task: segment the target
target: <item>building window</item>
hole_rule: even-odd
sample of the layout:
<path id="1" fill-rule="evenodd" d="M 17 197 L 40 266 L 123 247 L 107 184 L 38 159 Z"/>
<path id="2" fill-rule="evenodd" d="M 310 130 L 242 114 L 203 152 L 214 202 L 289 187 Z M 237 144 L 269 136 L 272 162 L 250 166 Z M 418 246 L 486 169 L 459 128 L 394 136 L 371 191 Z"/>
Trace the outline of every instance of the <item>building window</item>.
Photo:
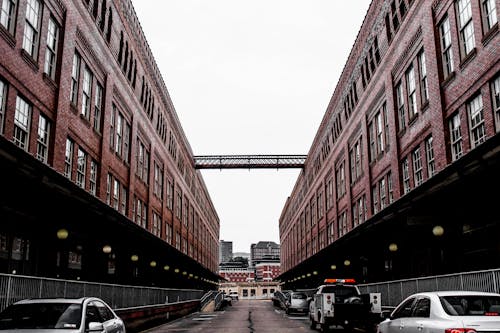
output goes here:
<path id="1" fill-rule="evenodd" d="M 135 201 L 134 199 L 134 212 L 135 221 L 136 223 L 144 228 L 146 228 L 147 224 L 147 206 L 143 201 L 138 198 L 137 197 Z"/>
<path id="2" fill-rule="evenodd" d="M 37 148 L 37 158 L 41 161 L 47 164 L 48 156 L 48 148 L 50 132 L 50 123 L 48 119 L 44 115 L 40 114 L 39 117 L 38 127 Z"/>
<path id="3" fill-rule="evenodd" d="M 338 216 L 338 233 L 339 237 L 341 237 L 347 233 L 348 229 L 347 212 L 345 211 Z"/>
<path id="4" fill-rule="evenodd" d="M 123 185 L 121 187 L 120 203 L 120 207 L 119 212 L 125 215 L 126 215 L 127 211 L 128 193 L 128 192 L 127 188 Z"/>
<path id="5" fill-rule="evenodd" d="M 94 195 L 96 195 L 97 183 L 97 170 L 98 166 L 96 161 L 92 159 L 91 161 L 90 168 L 89 188 L 90 193 Z"/>
<path id="6" fill-rule="evenodd" d="M 173 183 L 169 178 L 167 181 L 167 207 L 171 212 L 173 209 L 173 196 L 174 188 Z"/>
<path id="7" fill-rule="evenodd" d="M 376 161 L 377 157 L 385 152 L 388 135 L 388 128 L 386 107 L 385 103 L 380 110 L 376 113 L 374 117 L 371 121 L 368 126 L 369 133 L 370 153 L 370 162 Z"/>
<path id="8" fill-rule="evenodd" d="M 81 58 L 79 54 L 75 52 L 73 59 L 72 72 L 71 88 L 71 92 L 70 99 L 72 104 L 76 106 L 77 104 L 78 98 L 79 78 L 80 74 L 80 70 Z"/>
<path id="9" fill-rule="evenodd" d="M 353 226 L 355 227 L 362 223 L 366 220 L 365 209 L 365 197 L 364 195 L 362 196 L 356 200 L 352 208 L 352 212 Z"/>
<path id="10" fill-rule="evenodd" d="M 82 116 L 86 118 L 88 120 L 90 119 L 91 97 L 91 93 L 93 76 L 91 71 L 90 70 L 86 65 L 84 69 L 83 80 L 83 87 L 82 104 L 82 108 L 81 112 Z"/>
<path id="11" fill-rule="evenodd" d="M 111 174 L 109 174 L 107 175 L 106 192 L 106 202 L 109 206 L 111 203 L 111 188 L 112 178 Z"/>
<path id="12" fill-rule="evenodd" d="M 479 94 L 472 100 L 467 104 L 467 109 L 469 117 L 470 127 L 471 147 L 473 148 L 485 141 L 486 137 L 484 120 L 483 111 L 483 107 L 482 96 Z"/>
<path id="13" fill-rule="evenodd" d="M 422 104 L 425 104 L 428 100 L 429 96 L 428 89 L 427 72 L 426 67 L 426 60 L 424 51 L 422 50 L 418 55 L 418 61 L 420 73 L 420 91 Z"/>
<path id="14" fill-rule="evenodd" d="M 137 158 L 136 172 L 137 176 L 145 183 L 148 184 L 149 177 L 149 152 L 146 148 L 144 144 L 138 139 L 137 140 L 137 153 L 136 160 Z"/>
<path id="15" fill-rule="evenodd" d="M 433 138 L 432 136 L 428 138 L 427 138 L 425 142 L 426 151 L 427 163 L 427 170 L 428 178 L 431 178 L 435 173 L 435 160 L 433 148 Z"/>
<path id="16" fill-rule="evenodd" d="M 94 107 L 94 122 L 93 127 L 96 132 L 100 133 L 101 131 L 101 122 L 103 103 L 103 90 L 102 86 L 98 83 L 96 85 Z"/>
<path id="17" fill-rule="evenodd" d="M 378 189 L 376 185 L 375 184 L 372 188 L 372 207 L 373 213 L 374 215 L 378 213 L 379 209 L 378 193 Z"/>
<path id="18" fill-rule="evenodd" d="M 358 179 L 361 177 L 362 171 L 361 147 L 361 137 L 353 146 L 350 152 L 350 159 L 351 183 L 353 183 Z"/>
<path id="19" fill-rule="evenodd" d="M 492 102 L 493 110 L 495 119 L 496 129 L 497 132 L 500 132 L 500 75 L 498 75 L 491 84 Z M 0 95 L 1 93 L 1 85 L 0 86 Z M 0 113 L 0 118 L 1 116 L 1 111 Z M 0 125 L 1 127 L 1 123 L 0 121 Z M 1 103 L 1 97 L 0 102 Z M 1 109 L 1 104 L 0 107 Z M 1 80 L 0 83 L 1 84 Z"/>
<path id="20" fill-rule="evenodd" d="M 120 190 L 121 190 L 120 186 L 120 182 L 115 178 L 114 180 L 113 178 L 113 190 L 112 195 L 113 201 L 112 205 L 115 210 L 118 210 L 120 205 Z"/>
<path id="21" fill-rule="evenodd" d="M 37 0 L 28 0 L 27 5 L 26 16 L 25 29 L 23 41 L 23 48 L 31 57 L 36 58 L 37 56 L 39 33 L 39 22 L 41 10 L 41 3 Z"/>
<path id="22" fill-rule="evenodd" d="M 393 187 L 392 174 L 390 171 L 387 175 L 387 183 L 389 199 L 389 204 L 393 203 L 394 202 Z"/>
<path id="23" fill-rule="evenodd" d="M 79 187 L 84 188 L 85 188 L 85 181 L 87 162 L 87 154 L 80 148 L 78 149 L 77 164 L 77 168 L 76 183 Z"/>
<path id="24" fill-rule="evenodd" d="M 482 10 L 483 20 L 484 32 L 487 32 L 493 28 L 497 22 L 496 5 L 495 0 L 482 0 Z"/>
<path id="25" fill-rule="evenodd" d="M 450 138 L 451 143 L 452 161 L 454 161 L 461 157 L 463 153 L 462 138 L 461 131 L 460 118 L 458 113 L 451 118 L 449 122 Z"/>
<path id="26" fill-rule="evenodd" d="M 163 168 L 160 166 L 155 162 L 154 165 L 154 194 L 160 199 L 164 198 L 163 197 Z"/>
<path id="27" fill-rule="evenodd" d="M 421 185 L 423 182 L 423 169 L 421 155 L 420 147 L 417 147 L 412 153 L 413 167 L 414 181 L 415 187 Z"/>
<path id="28" fill-rule="evenodd" d="M 57 56 L 57 47 L 59 35 L 59 28 L 56 22 L 53 17 L 50 17 L 48 26 L 47 41 L 47 46 L 46 50 L 45 59 L 44 71 L 51 79 L 55 79 L 56 66 Z"/>
<path id="29" fill-rule="evenodd" d="M 403 194 L 407 194 L 411 189 L 410 180 L 409 165 L 408 160 L 409 159 L 405 158 L 402 163 L 402 167 L 403 183 Z"/>
<path id="30" fill-rule="evenodd" d="M 29 132 L 31 117 L 32 107 L 21 97 L 17 95 L 16 106 L 14 124 L 14 129 L 13 142 L 22 149 L 27 151 L 29 142 Z"/>
<path id="31" fill-rule="evenodd" d="M 114 151 L 125 163 L 129 163 L 130 147 L 130 134 L 131 130 L 130 124 L 125 118 L 122 113 L 118 111 L 115 105 L 113 103 L 113 110 L 111 114 L 110 135 L 110 146 Z"/>
<path id="32" fill-rule="evenodd" d="M 381 178 L 378 184 L 379 193 L 380 205 L 380 210 L 384 209 L 387 205 L 386 188 L 386 180 L 385 178 Z"/>
<path id="33" fill-rule="evenodd" d="M 4 125 L 5 111 L 7 95 L 7 84 L 5 84 L 1 79 L 0 82 L 0 134 L 4 134 Z"/>
<path id="34" fill-rule="evenodd" d="M 157 212 L 153 211 L 153 217 L 152 230 L 151 230 L 154 236 L 161 237 L 161 218 L 159 214 Z"/>
<path id="35" fill-rule="evenodd" d="M 411 65 L 407 71 L 406 74 L 406 81 L 408 96 L 408 112 L 410 120 L 414 118 L 418 112 L 417 107 L 416 88 L 415 77 L 415 73 L 413 65 Z"/>
<path id="36" fill-rule="evenodd" d="M 334 194 L 333 193 L 333 180 L 334 179 L 330 178 L 327 180 L 326 191 L 326 207 L 327 211 L 333 208 Z"/>
<path id="37" fill-rule="evenodd" d="M 323 209 L 323 191 L 320 190 L 318 194 L 317 195 L 317 200 L 318 216 L 318 220 L 322 218 L 324 214 Z"/>
<path id="38" fill-rule="evenodd" d="M 166 236 L 165 238 L 166 238 L 167 243 L 172 244 L 172 226 L 170 224 L 166 224 L 165 232 Z"/>
<path id="39" fill-rule="evenodd" d="M 4 26 L 9 33 L 14 34 L 15 28 L 16 9 L 17 1 L 15 0 L 3 0 L 2 7 L 0 15 L 0 24 Z"/>
<path id="40" fill-rule="evenodd" d="M 66 142 L 65 157 L 65 164 L 64 175 L 71 180 L 72 176 L 73 154 L 74 147 L 74 143 L 71 139 L 67 138 Z"/>
<path id="41" fill-rule="evenodd" d="M 175 200 L 175 216 L 180 220 L 182 217 L 182 192 L 179 191 L 181 190 L 177 190 L 176 193 L 176 199 L 178 200 Z"/>
<path id="42" fill-rule="evenodd" d="M 456 2 L 457 6 L 458 21 L 460 33 L 460 40 L 461 46 L 462 56 L 465 57 L 474 49 L 475 45 L 474 30 L 472 16 L 472 9 L 470 0 L 459 0 Z"/>
<path id="43" fill-rule="evenodd" d="M 451 35 L 449 19 L 448 17 L 445 17 L 439 26 L 440 38 L 442 57 L 442 63 L 443 73 L 444 79 L 448 78 L 450 74 L 454 71 L 453 57 L 451 39 Z"/>
<path id="44" fill-rule="evenodd" d="M 336 171 L 337 189 L 337 199 L 339 199 L 345 195 L 346 188 L 345 185 L 345 163 L 342 161 Z"/>
<path id="45" fill-rule="evenodd" d="M 404 100 L 403 89 L 401 82 L 399 82 L 396 86 L 396 105 L 398 114 L 399 124 L 399 130 L 402 131 L 405 129 L 406 125 Z"/>

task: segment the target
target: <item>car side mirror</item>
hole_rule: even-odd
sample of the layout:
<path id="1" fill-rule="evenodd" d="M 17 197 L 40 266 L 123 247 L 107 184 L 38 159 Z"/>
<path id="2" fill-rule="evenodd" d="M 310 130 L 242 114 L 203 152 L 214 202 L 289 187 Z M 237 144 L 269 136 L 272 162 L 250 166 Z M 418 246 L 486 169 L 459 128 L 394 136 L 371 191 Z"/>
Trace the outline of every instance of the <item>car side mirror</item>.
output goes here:
<path id="1" fill-rule="evenodd" d="M 88 326 L 88 332 L 102 332 L 104 329 L 104 327 L 102 323 L 98 322 L 90 322 Z"/>
<path id="2" fill-rule="evenodd" d="M 391 315 L 391 311 L 382 311 L 382 313 L 381 314 L 383 319 L 391 319 L 392 321 L 393 317 Z"/>

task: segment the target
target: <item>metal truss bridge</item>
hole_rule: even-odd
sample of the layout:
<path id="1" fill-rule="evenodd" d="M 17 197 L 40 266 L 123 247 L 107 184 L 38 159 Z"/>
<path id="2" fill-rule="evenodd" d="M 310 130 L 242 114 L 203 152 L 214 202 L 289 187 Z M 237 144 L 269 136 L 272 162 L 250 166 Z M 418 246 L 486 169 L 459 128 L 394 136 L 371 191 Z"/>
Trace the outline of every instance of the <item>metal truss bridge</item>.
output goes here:
<path id="1" fill-rule="evenodd" d="M 263 169 L 296 168 L 303 168 L 307 155 L 206 155 L 202 156 L 194 156 L 195 168 L 198 169 L 236 169 L 240 168 L 242 169 L 259 168 Z"/>

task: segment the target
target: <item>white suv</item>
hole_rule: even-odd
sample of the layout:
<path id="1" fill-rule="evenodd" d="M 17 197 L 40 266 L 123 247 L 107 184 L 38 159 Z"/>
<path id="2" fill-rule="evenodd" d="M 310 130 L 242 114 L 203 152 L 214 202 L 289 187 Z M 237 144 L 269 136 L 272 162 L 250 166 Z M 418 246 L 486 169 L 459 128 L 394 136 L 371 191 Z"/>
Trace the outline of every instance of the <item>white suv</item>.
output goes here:
<path id="1" fill-rule="evenodd" d="M 238 300 L 239 298 L 238 292 L 235 291 L 231 291 L 229 294 L 229 298 L 230 296 L 232 300 Z"/>

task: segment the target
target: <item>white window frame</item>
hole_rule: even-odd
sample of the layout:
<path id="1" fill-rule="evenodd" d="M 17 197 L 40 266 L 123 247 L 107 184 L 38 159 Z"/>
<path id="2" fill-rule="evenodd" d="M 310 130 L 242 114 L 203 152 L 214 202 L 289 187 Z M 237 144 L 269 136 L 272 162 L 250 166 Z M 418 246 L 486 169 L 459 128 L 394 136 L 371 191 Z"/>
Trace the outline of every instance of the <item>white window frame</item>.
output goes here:
<path id="1" fill-rule="evenodd" d="M 86 181 L 87 157 L 87 153 L 79 147 L 78 149 L 77 158 L 77 168 L 76 181 L 75 181 L 78 186 L 85 189 Z"/>
<path id="2" fill-rule="evenodd" d="M 459 112 L 449 119 L 450 141 L 451 145 L 452 161 L 459 159 L 463 154 L 463 147 L 461 129 L 460 119 Z"/>
<path id="3" fill-rule="evenodd" d="M 492 104 L 494 115 L 496 128 L 496 132 L 500 132 L 500 75 L 499 75 L 492 81 L 491 86 L 491 92 Z"/>
<path id="4" fill-rule="evenodd" d="M 97 171 L 98 166 L 96 161 L 92 159 L 90 165 L 89 185 L 89 192 L 95 196 L 96 195 L 97 187 L 97 175 L 98 169 Z"/>
<path id="5" fill-rule="evenodd" d="M 28 151 L 30 138 L 30 130 L 31 122 L 32 106 L 25 99 L 18 95 L 16 101 L 16 107 L 14 121 L 14 128 L 13 141 L 17 146 L 26 151 Z"/>
<path id="6" fill-rule="evenodd" d="M 0 79 L 0 135 L 4 135 L 4 124 L 5 114 L 7 95 L 7 85 L 4 81 Z"/>
<path id="7" fill-rule="evenodd" d="M 408 96 L 408 112 L 410 120 L 414 118 L 418 113 L 418 110 L 416 93 L 415 70 L 413 64 L 411 64 L 407 71 L 405 75 L 406 79 L 406 84 Z"/>
<path id="8" fill-rule="evenodd" d="M 498 20 L 496 10 L 496 1 L 494 0 L 482 0 L 481 3 L 481 8 L 483 16 L 483 22 L 484 32 L 486 33 L 488 32 L 497 24 Z"/>
<path id="9" fill-rule="evenodd" d="M 456 0 L 457 8 L 457 18 L 459 30 L 461 48 L 462 54 L 462 58 L 464 58 L 474 50 L 475 46 L 474 27 L 473 25 L 471 0 Z"/>
<path id="10" fill-rule="evenodd" d="M 426 59 L 424 50 L 422 50 L 418 55 L 418 62 L 420 74 L 420 91 L 422 105 L 428 102 L 429 97 L 428 84 L 426 64 Z"/>
<path id="11" fill-rule="evenodd" d="M 18 1 L 14 0 L 3 0 L 2 5 L 0 16 L 0 24 L 5 27 L 8 32 L 13 35 L 15 30 L 16 22 L 16 18 L 17 8 Z"/>
<path id="12" fill-rule="evenodd" d="M 27 2 L 25 22 L 25 29 L 23 37 L 23 43 L 22 48 L 34 59 L 36 59 L 38 55 L 39 31 L 41 13 L 42 9 L 42 3 L 38 0 L 28 0 Z"/>
<path id="13" fill-rule="evenodd" d="M 486 141 L 486 131 L 484 117 L 482 96 L 483 95 L 479 94 L 470 101 L 466 105 L 470 128 L 469 130 L 470 132 L 471 147 L 474 148 Z"/>
<path id="14" fill-rule="evenodd" d="M 76 106 L 78 101 L 79 80 L 80 76 L 81 60 L 81 56 L 76 52 L 75 52 L 73 57 L 72 74 L 71 78 L 70 99 L 71 103 Z"/>
<path id="15" fill-rule="evenodd" d="M 82 105 L 81 114 L 85 119 L 90 120 L 91 101 L 92 85 L 93 79 L 93 75 L 90 69 L 86 64 L 84 67 L 82 87 Z"/>
<path id="16" fill-rule="evenodd" d="M 47 163 L 48 159 L 48 147 L 50 136 L 50 129 L 51 125 L 49 119 L 42 114 L 40 114 L 39 117 L 38 125 L 37 148 L 37 158 L 44 163 Z"/>
<path id="17" fill-rule="evenodd" d="M 51 16 L 49 20 L 46 45 L 47 45 L 45 57 L 44 70 L 48 77 L 54 80 L 56 71 L 57 56 L 59 36 L 59 27 L 55 19 Z"/>
<path id="18" fill-rule="evenodd" d="M 422 156 L 420 147 L 417 147 L 412 153 L 413 168 L 414 180 L 414 186 L 416 187 L 422 184 L 423 182 L 423 173 Z"/>
<path id="19" fill-rule="evenodd" d="M 65 158 L 65 165 L 64 174 L 67 178 L 71 179 L 72 177 L 73 159 L 74 145 L 74 141 L 69 138 L 68 137 L 66 141 Z"/>
<path id="20" fill-rule="evenodd" d="M 403 190 L 403 194 L 405 194 L 409 193 L 411 189 L 410 178 L 409 167 L 409 163 L 408 158 L 406 158 L 402 161 L 401 168 L 402 166 Z"/>
<path id="21" fill-rule="evenodd" d="M 425 144 L 426 149 L 427 167 L 427 172 L 428 178 L 430 178 L 434 176 L 436 171 L 435 168 L 435 159 L 433 145 L 433 138 L 431 135 L 430 137 L 426 139 Z"/>
<path id="22" fill-rule="evenodd" d="M 442 57 L 442 64 L 444 79 L 448 78 L 454 70 L 453 54 L 452 47 L 450 24 L 449 18 L 447 15 L 443 20 L 439 26 L 440 38 Z"/>
<path id="23" fill-rule="evenodd" d="M 101 123 L 103 104 L 103 89 L 102 85 L 98 82 L 97 81 L 95 89 L 94 106 L 94 118 L 93 127 L 96 132 L 101 133 Z"/>

